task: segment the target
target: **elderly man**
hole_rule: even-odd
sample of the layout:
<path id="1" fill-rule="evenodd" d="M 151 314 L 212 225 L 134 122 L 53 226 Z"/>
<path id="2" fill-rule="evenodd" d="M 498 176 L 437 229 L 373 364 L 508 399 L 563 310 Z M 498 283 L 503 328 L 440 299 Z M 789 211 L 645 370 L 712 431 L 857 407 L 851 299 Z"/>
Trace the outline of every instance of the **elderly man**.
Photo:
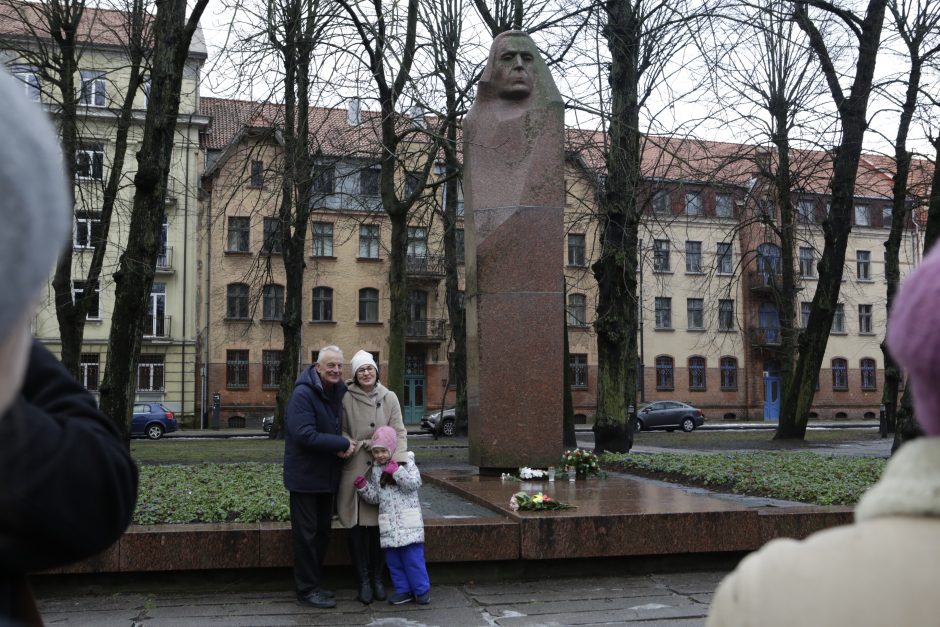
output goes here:
<path id="1" fill-rule="evenodd" d="M 331 608 L 337 606 L 333 592 L 321 587 L 323 561 L 328 548 L 334 497 L 338 489 L 343 460 L 355 451 L 355 444 L 341 435 L 342 399 L 347 389 L 342 379 L 343 355 L 339 348 L 331 345 L 321 349 L 316 363 L 303 371 L 298 378 L 286 412 L 285 425 L 284 485 L 289 490 L 296 592 L 299 602 L 317 608 Z"/>

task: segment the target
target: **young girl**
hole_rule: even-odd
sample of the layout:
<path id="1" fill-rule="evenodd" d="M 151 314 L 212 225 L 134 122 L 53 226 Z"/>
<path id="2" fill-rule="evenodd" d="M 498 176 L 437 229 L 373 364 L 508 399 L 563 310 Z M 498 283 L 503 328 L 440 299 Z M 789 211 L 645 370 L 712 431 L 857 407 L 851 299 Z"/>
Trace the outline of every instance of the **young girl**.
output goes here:
<path id="1" fill-rule="evenodd" d="M 367 478 L 361 475 L 355 478 L 354 486 L 365 501 L 378 505 L 378 520 L 381 546 L 385 549 L 387 564 L 396 593 L 389 597 L 389 603 L 397 605 L 414 601 L 421 605 L 430 603 L 430 584 L 424 557 L 424 533 L 420 502 L 417 491 L 421 484 L 421 478 L 412 453 L 408 453 L 409 461 L 397 463 L 392 459 L 397 447 L 397 435 L 393 427 L 383 426 L 376 429 L 371 442 L 371 450 L 374 462 Z"/>

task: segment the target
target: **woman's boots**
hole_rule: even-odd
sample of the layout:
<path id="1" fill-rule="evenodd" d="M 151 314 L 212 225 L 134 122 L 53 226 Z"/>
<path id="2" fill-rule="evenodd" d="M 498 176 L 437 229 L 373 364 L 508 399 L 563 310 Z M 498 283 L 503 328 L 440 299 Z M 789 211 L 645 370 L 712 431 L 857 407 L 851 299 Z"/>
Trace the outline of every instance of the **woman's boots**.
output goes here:
<path id="1" fill-rule="evenodd" d="M 380 601 L 385 601 L 387 597 L 387 593 L 383 581 L 383 576 L 386 564 L 385 553 L 380 544 L 379 531 L 378 527 L 367 527 L 368 541 L 371 560 L 370 568 L 372 588 L 375 600 Z"/>
<path id="2" fill-rule="evenodd" d="M 358 581 L 358 591 L 357 599 L 364 604 L 369 605 L 374 599 L 372 584 L 369 573 L 370 547 L 368 527 L 356 526 L 349 529 L 349 544 L 350 554 Z"/>

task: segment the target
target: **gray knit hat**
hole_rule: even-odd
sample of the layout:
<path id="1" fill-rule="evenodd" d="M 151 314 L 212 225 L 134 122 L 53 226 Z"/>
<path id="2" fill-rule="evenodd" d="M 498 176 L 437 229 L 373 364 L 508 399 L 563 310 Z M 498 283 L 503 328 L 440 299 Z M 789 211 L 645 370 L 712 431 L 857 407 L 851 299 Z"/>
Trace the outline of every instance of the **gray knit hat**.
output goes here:
<path id="1" fill-rule="evenodd" d="M 57 135 L 48 117 L 37 104 L 27 99 L 23 85 L 6 73 L 0 71 L 0 163 L 0 266 L 3 272 L 4 284 L 0 294 L 0 341 L 7 336 L 13 324 L 22 317 L 48 279 L 55 262 L 65 243 L 69 227 L 71 208 Z"/>

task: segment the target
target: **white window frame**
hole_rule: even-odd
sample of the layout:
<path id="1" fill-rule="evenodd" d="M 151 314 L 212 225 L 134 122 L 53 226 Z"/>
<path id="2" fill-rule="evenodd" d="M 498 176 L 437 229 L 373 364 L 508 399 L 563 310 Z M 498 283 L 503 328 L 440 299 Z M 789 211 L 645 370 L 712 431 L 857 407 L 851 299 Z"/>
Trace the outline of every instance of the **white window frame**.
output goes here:
<path id="1" fill-rule="evenodd" d="M 104 181 L 104 165 L 105 151 L 103 142 L 88 142 L 80 144 L 76 152 L 76 156 L 75 175 L 78 180 Z M 87 161 L 87 168 L 81 167 L 80 157 L 84 157 Z M 87 172 L 82 174 L 83 169 Z M 100 167 L 96 167 L 100 162 Z M 101 171 L 96 173 L 96 169 Z"/>
<path id="2" fill-rule="evenodd" d="M 718 218 L 732 218 L 734 215 L 734 200 L 732 195 L 727 193 L 716 193 L 715 198 L 715 216 Z"/>
<path id="3" fill-rule="evenodd" d="M 871 281 L 871 256 L 870 251 L 858 250 L 856 253 L 856 269 L 857 279 L 860 281 Z"/>
<path id="4" fill-rule="evenodd" d="M 854 206 L 855 220 L 855 226 L 871 226 L 871 206 L 866 204 L 857 204 Z"/>
<path id="5" fill-rule="evenodd" d="M 84 70 L 80 72 L 81 80 L 80 87 L 81 91 L 79 100 L 80 104 L 92 107 L 105 107 L 107 104 L 107 84 L 104 72 L 92 70 Z"/>
<path id="6" fill-rule="evenodd" d="M 16 65 L 11 68 L 11 72 L 16 79 L 22 84 L 26 97 L 31 101 L 36 102 L 41 102 L 41 86 L 39 78 L 39 73 L 36 67 L 25 65 Z"/>
<path id="7" fill-rule="evenodd" d="M 86 316 L 86 320 L 101 320 L 100 291 L 100 283 L 99 287 L 95 289 L 94 304 L 93 302 L 94 308 L 90 308 Z M 71 289 L 72 301 L 75 304 L 80 293 L 83 292 L 86 281 L 80 280 L 73 280 Z"/>

